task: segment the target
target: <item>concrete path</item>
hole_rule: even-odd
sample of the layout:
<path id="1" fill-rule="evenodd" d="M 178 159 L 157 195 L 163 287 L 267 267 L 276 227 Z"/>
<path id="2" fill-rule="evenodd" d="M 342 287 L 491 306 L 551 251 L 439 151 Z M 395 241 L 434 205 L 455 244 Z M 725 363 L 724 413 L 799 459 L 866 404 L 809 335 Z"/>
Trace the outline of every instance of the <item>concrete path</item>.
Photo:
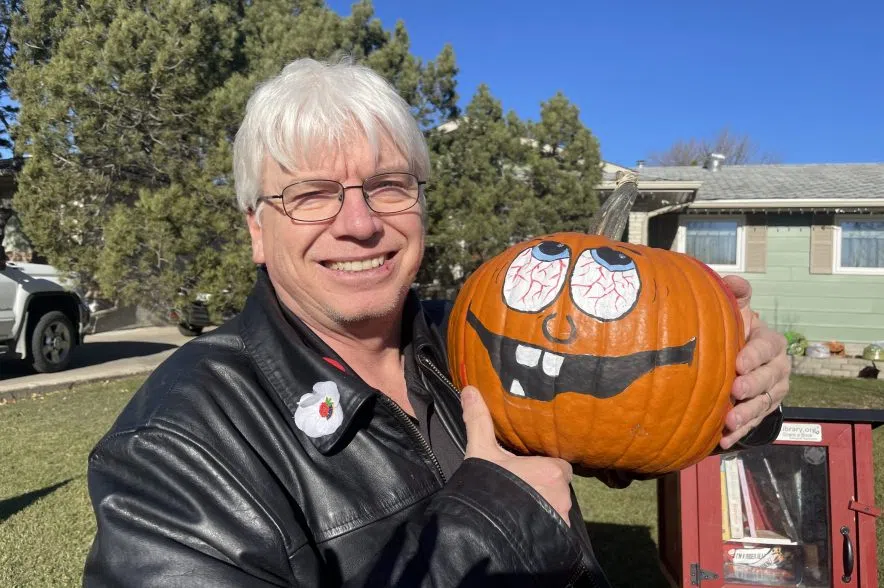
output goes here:
<path id="1" fill-rule="evenodd" d="M 21 398 L 34 392 L 66 387 L 81 383 L 149 373 L 177 348 L 193 338 L 179 335 L 177 328 L 173 327 L 150 327 L 113 331 L 86 336 L 86 343 L 75 349 L 70 368 L 64 371 L 51 374 L 36 374 L 28 367 L 18 362 L 0 361 L 0 399 Z"/>

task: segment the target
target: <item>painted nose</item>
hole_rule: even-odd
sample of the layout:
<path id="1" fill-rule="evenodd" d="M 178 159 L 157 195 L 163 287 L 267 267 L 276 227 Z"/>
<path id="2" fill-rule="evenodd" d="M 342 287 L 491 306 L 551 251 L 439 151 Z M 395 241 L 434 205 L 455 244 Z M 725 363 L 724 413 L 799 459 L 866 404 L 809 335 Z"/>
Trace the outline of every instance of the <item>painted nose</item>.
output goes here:
<path id="1" fill-rule="evenodd" d="M 573 342 L 577 335 L 577 328 L 570 316 L 558 317 L 557 313 L 552 313 L 543 320 L 542 327 L 542 332 L 545 338 L 551 342 L 565 344 Z"/>

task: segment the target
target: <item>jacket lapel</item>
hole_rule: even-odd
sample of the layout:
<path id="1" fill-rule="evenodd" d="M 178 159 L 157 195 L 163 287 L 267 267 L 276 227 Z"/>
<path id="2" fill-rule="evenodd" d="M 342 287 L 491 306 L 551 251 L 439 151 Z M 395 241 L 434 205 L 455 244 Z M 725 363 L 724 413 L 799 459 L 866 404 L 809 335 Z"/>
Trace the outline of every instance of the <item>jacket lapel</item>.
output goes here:
<path id="1" fill-rule="evenodd" d="M 298 319 L 292 315 L 285 316 L 265 270 L 262 266 L 258 271 L 257 282 L 240 316 L 240 333 L 248 355 L 266 384 L 283 402 L 300 434 L 324 454 L 330 453 L 349 429 L 361 407 L 378 392 L 363 382 L 336 353 Z"/>
<path id="2" fill-rule="evenodd" d="M 259 267 L 255 286 L 240 316 L 240 333 L 249 356 L 261 378 L 281 400 L 290 413 L 296 430 L 323 454 L 332 452 L 351 427 L 359 412 L 373 403 L 379 391 L 369 386 L 321 339 L 292 313 L 285 313 L 276 295 L 265 268 Z M 447 313 L 431 308 L 427 313 L 415 294 L 411 292 L 406 303 L 405 324 L 412 329 L 412 339 L 416 355 L 424 355 L 448 380 L 446 346 L 440 332 L 447 321 Z M 461 448 L 465 446 L 466 438 L 457 391 L 439 390 L 448 386 L 439 380 L 430 386 L 438 414 L 446 423 L 446 428 Z M 450 310 L 450 303 L 444 310 Z"/>

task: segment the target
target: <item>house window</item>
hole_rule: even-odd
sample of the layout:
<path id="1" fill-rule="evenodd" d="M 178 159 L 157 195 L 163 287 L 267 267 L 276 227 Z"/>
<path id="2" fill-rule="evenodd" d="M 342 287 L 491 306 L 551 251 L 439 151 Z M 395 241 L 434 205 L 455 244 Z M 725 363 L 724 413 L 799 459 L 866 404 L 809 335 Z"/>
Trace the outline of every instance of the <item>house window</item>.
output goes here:
<path id="1" fill-rule="evenodd" d="M 835 249 L 834 262 L 834 273 L 872 274 L 884 274 L 884 216 L 879 215 L 871 216 L 836 216 L 834 242 Z"/>
<path id="2" fill-rule="evenodd" d="M 684 215 L 680 218 L 676 249 L 702 261 L 717 271 L 744 271 L 745 237 L 744 232 L 745 218 L 740 215 L 716 215 L 712 216 Z"/>

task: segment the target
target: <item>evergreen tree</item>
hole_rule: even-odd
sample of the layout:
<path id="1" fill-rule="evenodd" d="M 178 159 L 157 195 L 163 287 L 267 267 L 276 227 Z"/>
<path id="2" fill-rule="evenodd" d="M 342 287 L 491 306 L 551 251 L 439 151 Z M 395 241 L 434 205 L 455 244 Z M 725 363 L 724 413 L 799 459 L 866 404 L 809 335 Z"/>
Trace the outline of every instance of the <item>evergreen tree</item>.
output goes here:
<path id="1" fill-rule="evenodd" d="M 319 0 L 265 0 L 245 3 L 232 0 L 94 0 L 21 0 L 21 14 L 13 23 L 13 41 L 18 45 L 8 83 L 21 108 L 14 134 L 18 151 L 27 155 L 15 202 L 33 244 L 50 262 L 79 276 L 83 287 L 119 304 L 138 304 L 162 310 L 171 306 L 179 289 L 211 293 L 216 304 L 240 308 L 254 278 L 246 226 L 234 203 L 231 153 L 232 142 L 248 98 L 257 83 L 278 72 L 283 65 L 300 56 L 334 60 L 345 54 L 370 66 L 391 81 L 410 104 L 416 120 L 427 133 L 434 165 L 428 196 L 429 228 L 427 258 L 419 278 L 426 294 L 453 295 L 467 273 L 512 242 L 546 232 L 583 228 L 595 207 L 594 187 L 599 178 L 598 142 L 579 120 L 577 108 L 560 94 L 543 103 L 539 122 L 522 121 L 513 113 L 506 114 L 485 86 L 479 89 L 462 118 L 457 107 L 455 54 L 446 46 L 436 59 L 425 63 L 412 55 L 404 23 L 385 31 L 367 0 L 354 5 L 350 16 L 340 17 Z"/>
<path id="2" fill-rule="evenodd" d="M 419 280 L 426 296 L 452 297 L 469 274 L 482 263 L 511 244 L 538 235 L 565 230 L 585 230 L 588 220 L 597 207 L 595 186 L 601 177 L 598 142 L 580 121 L 578 109 L 560 93 L 542 105 L 540 122 L 521 121 L 513 112 L 504 115 L 501 105 L 482 84 L 456 124 L 431 132 L 428 137 L 434 163 L 428 198 L 430 232 L 428 236 L 426 258 Z"/>
<path id="3" fill-rule="evenodd" d="M 168 309 L 179 288 L 212 293 L 217 303 L 240 307 L 254 277 L 245 222 L 234 206 L 231 165 L 231 144 L 248 98 L 257 83 L 278 72 L 284 64 L 299 57 L 330 58 L 346 54 L 369 65 L 392 81 L 413 107 L 415 116 L 427 127 L 457 115 L 453 51 L 447 47 L 435 62 L 423 63 L 411 55 L 406 28 L 399 22 L 391 33 L 384 30 L 367 1 L 354 5 L 352 15 L 342 18 L 318 0 L 264 0 L 257 2 L 194 0 L 97 0 L 86 4 L 73 0 L 23 0 L 22 15 L 12 30 L 19 48 L 9 82 L 22 109 L 15 135 L 19 151 L 28 154 L 15 202 L 31 240 L 50 262 L 77 275 L 84 286 L 115 302 Z"/>

